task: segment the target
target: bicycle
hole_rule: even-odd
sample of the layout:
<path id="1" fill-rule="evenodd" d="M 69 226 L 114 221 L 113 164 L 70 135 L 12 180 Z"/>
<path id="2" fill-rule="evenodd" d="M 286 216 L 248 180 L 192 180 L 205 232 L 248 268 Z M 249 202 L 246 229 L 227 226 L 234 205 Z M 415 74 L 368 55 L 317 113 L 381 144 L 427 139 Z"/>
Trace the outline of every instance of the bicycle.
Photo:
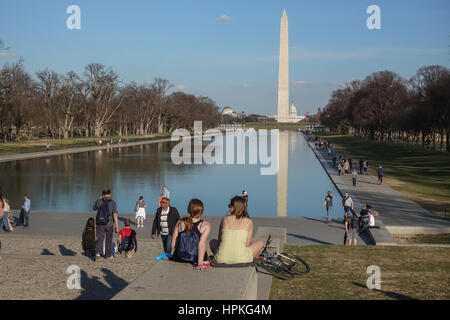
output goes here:
<path id="1" fill-rule="evenodd" d="M 274 247 L 270 247 L 271 241 L 271 235 L 269 235 L 264 248 L 258 258 L 257 266 L 262 268 L 274 276 L 278 278 L 286 280 L 290 280 L 296 275 L 301 275 L 306 274 L 310 272 L 310 268 L 306 261 L 305 261 L 298 256 L 290 253 L 284 252 L 278 253 L 280 252 L 273 251 Z"/>

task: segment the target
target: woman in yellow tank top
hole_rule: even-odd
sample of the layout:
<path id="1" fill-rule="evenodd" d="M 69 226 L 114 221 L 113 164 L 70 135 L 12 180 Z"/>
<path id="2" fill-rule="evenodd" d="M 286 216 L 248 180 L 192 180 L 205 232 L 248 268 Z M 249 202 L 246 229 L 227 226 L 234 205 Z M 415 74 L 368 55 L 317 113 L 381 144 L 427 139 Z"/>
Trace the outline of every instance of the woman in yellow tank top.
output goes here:
<path id="1" fill-rule="evenodd" d="M 219 231 L 218 239 L 211 240 L 210 245 L 214 258 L 217 263 L 232 264 L 252 262 L 254 258 L 258 256 L 264 246 L 263 242 L 259 240 L 252 242 L 253 222 L 247 216 L 247 203 L 243 197 L 237 196 L 232 198 L 229 205 L 230 213 L 232 215 L 223 217 Z"/>

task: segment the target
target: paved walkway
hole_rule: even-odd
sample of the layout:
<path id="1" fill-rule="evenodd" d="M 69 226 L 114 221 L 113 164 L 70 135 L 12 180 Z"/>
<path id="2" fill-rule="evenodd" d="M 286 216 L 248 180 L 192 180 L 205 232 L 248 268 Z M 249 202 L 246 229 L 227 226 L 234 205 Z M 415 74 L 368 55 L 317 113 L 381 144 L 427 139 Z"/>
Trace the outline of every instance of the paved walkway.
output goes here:
<path id="1" fill-rule="evenodd" d="M 252 217 L 251 218 L 254 222 L 254 233 L 260 227 L 279 227 L 287 229 L 286 243 L 289 245 L 321 245 L 343 244 L 344 230 L 344 226 L 341 219 L 334 219 L 329 225 L 326 221 L 326 218 L 266 217 Z M 86 222 L 89 217 L 95 217 L 95 212 L 74 212 L 52 211 L 32 211 L 30 221 L 31 227 L 26 229 L 18 226 L 12 233 L 5 233 L 0 231 L 0 240 L 9 235 L 23 235 L 64 237 L 66 236 L 77 237 L 81 237 L 82 230 Z M 147 218 L 144 223 L 144 228 L 136 228 L 133 213 L 119 213 L 119 220 L 120 228 L 123 228 L 123 221 L 128 218 L 132 220 L 132 227 L 137 231 L 138 239 L 151 240 L 151 230 L 154 214 L 147 214 Z M 220 221 L 223 216 L 215 215 L 205 215 L 206 219 L 211 223 L 212 229 L 210 239 L 217 238 Z M 370 239 L 362 239 L 362 241 L 358 241 L 358 245 L 370 244 Z M 17 211 L 13 211 L 16 218 L 20 215 Z"/>
<path id="2" fill-rule="evenodd" d="M 0 163 L 4 162 L 36 158 L 55 156 L 64 154 L 79 153 L 107 149 L 126 147 L 162 142 L 171 141 L 171 137 L 165 138 L 126 143 L 114 144 L 107 146 L 106 144 L 99 146 L 91 146 L 87 147 L 71 148 L 56 150 L 52 150 L 48 152 L 45 151 L 41 152 L 37 152 L 18 154 L 4 155 L 0 156 Z"/>
<path id="3" fill-rule="evenodd" d="M 368 203 L 379 212 L 382 221 L 386 227 L 394 226 L 398 227 L 409 226 L 427 228 L 450 228 L 450 222 L 436 217 L 413 201 L 404 196 L 399 192 L 394 190 L 385 184 L 378 185 L 378 178 L 370 175 L 357 175 L 357 185 L 353 187 L 351 174 L 338 176 L 337 169 L 332 166 L 332 159 L 327 153 L 326 149 L 319 149 L 315 147 L 314 142 L 309 142 L 310 146 L 321 161 L 328 174 L 342 194 L 348 191 L 355 203 L 355 209 L 359 211 L 364 203 Z M 357 170 L 359 174 L 359 163 Z"/>

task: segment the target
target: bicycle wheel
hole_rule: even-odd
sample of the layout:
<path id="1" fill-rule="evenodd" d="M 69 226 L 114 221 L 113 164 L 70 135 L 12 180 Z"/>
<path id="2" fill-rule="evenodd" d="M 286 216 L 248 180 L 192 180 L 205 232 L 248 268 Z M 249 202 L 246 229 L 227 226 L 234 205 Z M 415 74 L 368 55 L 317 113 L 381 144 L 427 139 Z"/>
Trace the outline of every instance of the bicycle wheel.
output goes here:
<path id="1" fill-rule="evenodd" d="M 282 262 L 289 265 L 289 271 L 295 275 L 299 275 L 306 274 L 310 272 L 310 268 L 306 261 L 305 261 L 298 256 L 290 253 L 285 252 L 281 252 L 280 257 Z M 285 256 L 289 258 L 282 257 Z"/>
<path id="2" fill-rule="evenodd" d="M 260 262 L 260 267 L 261 267 L 268 272 L 274 276 L 281 279 L 286 280 L 290 280 L 294 277 L 293 273 L 289 271 L 287 267 L 282 267 L 282 266 L 270 261 L 262 260 Z"/>

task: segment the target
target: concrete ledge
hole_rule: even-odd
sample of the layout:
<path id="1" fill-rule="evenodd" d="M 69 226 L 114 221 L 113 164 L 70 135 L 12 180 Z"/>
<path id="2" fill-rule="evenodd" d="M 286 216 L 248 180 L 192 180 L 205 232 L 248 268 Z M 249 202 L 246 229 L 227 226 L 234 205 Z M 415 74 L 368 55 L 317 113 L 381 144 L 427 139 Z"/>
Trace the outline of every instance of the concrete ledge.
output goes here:
<path id="1" fill-rule="evenodd" d="M 270 227 L 259 227 L 254 237 L 254 240 L 261 240 L 265 243 L 267 240 L 270 234 L 272 238 L 272 242 L 271 246 L 277 246 L 277 251 L 282 251 L 286 242 L 286 238 L 287 230 L 286 228 Z"/>
<path id="2" fill-rule="evenodd" d="M 450 233 L 450 228 L 448 227 L 434 227 L 412 226 L 386 226 L 386 228 L 393 236 L 398 237 L 409 237 L 421 234 L 437 234 Z"/>
<path id="3" fill-rule="evenodd" d="M 272 276 L 258 273 L 254 267 L 232 268 L 215 268 L 211 267 L 204 271 L 194 271 L 191 264 L 163 260 L 156 263 L 143 273 L 111 299 L 116 300 L 236 300 L 255 300 L 260 299 L 264 300 L 269 298 Z M 286 239 L 286 228 L 273 228 L 259 227 L 255 235 L 254 239 L 266 241 L 269 234 L 272 234 L 272 246 L 283 249 Z"/>
<path id="4" fill-rule="evenodd" d="M 197 271 L 193 270 L 192 265 L 164 260 L 162 260 L 146 271 L 116 295 L 113 300 L 257 300 L 257 276 L 255 268 L 251 267 L 241 268 L 209 268 L 204 271 Z"/>

